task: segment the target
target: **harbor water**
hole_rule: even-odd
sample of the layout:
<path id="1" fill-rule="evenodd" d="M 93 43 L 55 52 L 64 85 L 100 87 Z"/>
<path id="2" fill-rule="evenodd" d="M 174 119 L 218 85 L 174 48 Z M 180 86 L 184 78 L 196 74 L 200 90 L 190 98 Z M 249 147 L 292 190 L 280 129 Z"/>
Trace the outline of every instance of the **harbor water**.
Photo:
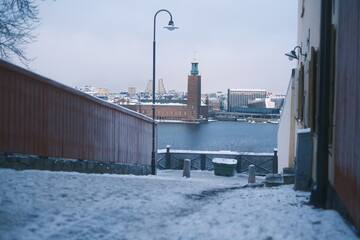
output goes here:
<path id="1" fill-rule="evenodd" d="M 217 122 L 212 122 L 197 124 L 175 123 L 159 123 L 158 132 L 158 149 L 163 149 L 170 144 L 172 149 L 217 151 L 226 150 L 242 152 L 272 152 L 277 146 L 277 134 L 278 124 L 264 123 L 232 122 L 228 121 L 215 121 Z"/>

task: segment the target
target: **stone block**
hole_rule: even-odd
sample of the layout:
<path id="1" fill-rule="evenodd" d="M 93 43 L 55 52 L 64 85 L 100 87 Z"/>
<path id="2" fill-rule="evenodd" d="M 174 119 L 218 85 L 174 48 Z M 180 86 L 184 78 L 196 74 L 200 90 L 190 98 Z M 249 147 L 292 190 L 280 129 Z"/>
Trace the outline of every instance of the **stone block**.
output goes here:
<path id="1" fill-rule="evenodd" d="M 107 173 L 107 166 L 103 163 L 99 163 L 99 173 Z"/>
<path id="2" fill-rule="evenodd" d="M 262 183 L 258 182 L 254 182 L 256 183 L 249 183 L 241 187 L 244 188 L 254 188 L 263 187 L 264 185 L 264 183 L 260 182 Z"/>
<path id="3" fill-rule="evenodd" d="M 19 162 L 19 158 L 12 156 L 8 156 L 7 159 L 8 162 L 12 164 Z"/>
<path id="4" fill-rule="evenodd" d="M 45 170 L 44 163 L 44 158 L 37 158 L 35 161 L 35 165 L 34 163 L 35 169 L 41 170 Z"/>
<path id="5" fill-rule="evenodd" d="M 139 175 L 146 175 L 146 166 L 144 165 L 138 165 L 139 169 Z"/>
<path id="6" fill-rule="evenodd" d="M 71 161 L 64 161 L 64 171 L 68 171 L 69 172 L 73 171 L 73 162 Z"/>
<path id="7" fill-rule="evenodd" d="M 142 171 L 143 167 L 143 166 L 139 164 L 137 164 L 135 165 L 136 169 L 136 175 L 142 175 L 143 169 Z"/>
<path id="8" fill-rule="evenodd" d="M 135 174 L 135 170 L 136 172 L 134 165 L 132 164 L 128 164 L 128 174 L 136 175 Z"/>
<path id="9" fill-rule="evenodd" d="M 283 180 L 284 184 L 294 184 L 295 180 L 295 174 L 283 174 Z"/>
<path id="10" fill-rule="evenodd" d="M 26 165 L 20 161 L 17 161 L 20 159 L 16 159 L 18 160 L 11 163 L 12 164 L 12 168 L 16 170 L 23 170 L 28 169 L 27 165 Z"/>
<path id="11" fill-rule="evenodd" d="M 0 168 L 1 166 L 2 168 L 3 164 L 4 166 L 7 161 L 6 156 L 4 155 L 0 155 Z"/>
<path id="12" fill-rule="evenodd" d="M 293 168 L 285 167 L 287 168 L 283 168 L 283 174 L 295 174 L 295 168 Z"/>
<path id="13" fill-rule="evenodd" d="M 129 167 L 130 169 L 129 174 L 135 175 L 139 175 L 138 172 L 138 166 L 136 165 L 131 164 Z"/>
<path id="14" fill-rule="evenodd" d="M 114 173 L 117 174 L 122 174 L 122 171 L 121 164 L 115 163 L 114 166 Z"/>
<path id="15" fill-rule="evenodd" d="M 267 174 L 266 177 L 265 181 L 265 185 L 268 187 L 272 187 L 282 185 L 283 183 L 283 178 L 281 174 Z"/>
<path id="16" fill-rule="evenodd" d="M 146 173 L 147 175 L 151 174 L 151 167 L 150 166 L 146 166 Z"/>
<path id="17" fill-rule="evenodd" d="M 65 161 L 60 159 L 58 159 L 54 161 L 54 171 L 65 171 Z"/>
<path id="18" fill-rule="evenodd" d="M 143 165 L 141 165 L 141 175 L 147 175 L 148 174 L 147 171 L 147 166 Z"/>
<path id="19" fill-rule="evenodd" d="M 111 165 L 109 163 L 105 163 L 103 164 L 104 166 L 104 173 L 111 173 Z"/>
<path id="20" fill-rule="evenodd" d="M 129 174 L 128 165 L 126 164 L 121 164 L 122 166 L 122 174 Z"/>
<path id="21" fill-rule="evenodd" d="M 96 174 L 101 173 L 102 173 L 102 169 L 100 168 L 102 168 L 102 164 L 100 163 L 95 163 L 94 168 L 93 174 L 94 173 L 98 173 Z"/>
<path id="22" fill-rule="evenodd" d="M 3 156 L 2 160 L 0 162 L 1 165 L 0 166 L 2 168 L 12 168 L 12 164 L 13 165 L 11 160 L 10 160 L 8 156 Z"/>
<path id="23" fill-rule="evenodd" d="M 44 170 L 54 171 L 54 162 L 55 160 L 47 158 L 44 158 Z"/>
<path id="24" fill-rule="evenodd" d="M 115 173 L 115 164 L 113 163 L 106 163 L 106 164 L 108 168 L 108 173 L 113 174 Z"/>
<path id="25" fill-rule="evenodd" d="M 88 166 L 87 167 L 88 162 L 82 161 L 80 161 L 81 165 L 82 173 L 86 173 Z"/>
<path id="26" fill-rule="evenodd" d="M 87 164 L 86 173 L 93 173 L 95 170 L 95 165 L 96 163 L 92 161 L 86 161 Z"/>
<path id="27" fill-rule="evenodd" d="M 82 173 L 86 171 L 86 163 L 82 161 L 74 161 L 73 164 L 73 171 L 79 172 Z"/>
<path id="28" fill-rule="evenodd" d="M 33 159 L 29 158 L 22 158 L 18 160 L 20 161 L 19 162 L 25 165 L 30 166 L 31 164 L 31 160 Z"/>

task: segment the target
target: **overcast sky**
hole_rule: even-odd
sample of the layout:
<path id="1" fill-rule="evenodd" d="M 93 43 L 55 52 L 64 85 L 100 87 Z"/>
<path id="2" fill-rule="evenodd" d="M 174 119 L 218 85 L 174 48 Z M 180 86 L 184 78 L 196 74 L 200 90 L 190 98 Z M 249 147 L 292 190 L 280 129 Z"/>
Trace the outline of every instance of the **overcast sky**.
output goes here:
<path id="1" fill-rule="evenodd" d="M 202 77 L 202 93 L 224 91 L 230 88 L 261 88 L 276 94 L 285 94 L 292 69 L 295 65 L 294 61 L 290 62 L 284 55 L 296 46 L 297 23 L 297 0 L 225 0 L 221 1 L 203 0 L 101 0 L 55 0 L 40 1 L 41 25 L 37 30 L 38 37 L 36 42 L 28 46 L 28 56 L 37 58 L 29 65 L 35 72 L 72 87 L 88 85 L 107 88 L 111 91 L 127 91 L 129 87 L 135 87 L 139 91 L 145 89 L 147 83 L 152 77 L 152 60 L 153 16 L 159 10 L 165 8 L 172 13 L 175 25 L 179 26 L 179 30 L 171 31 L 161 28 L 169 22 L 169 15 L 165 12 L 159 13 L 157 18 L 156 41 L 157 53 L 156 78 L 163 78 L 166 90 L 175 89 L 182 91 L 187 91 L 187 77 L 190 72 L 191 62 L 195 51 L 199 62 L 199 70 Z"/>

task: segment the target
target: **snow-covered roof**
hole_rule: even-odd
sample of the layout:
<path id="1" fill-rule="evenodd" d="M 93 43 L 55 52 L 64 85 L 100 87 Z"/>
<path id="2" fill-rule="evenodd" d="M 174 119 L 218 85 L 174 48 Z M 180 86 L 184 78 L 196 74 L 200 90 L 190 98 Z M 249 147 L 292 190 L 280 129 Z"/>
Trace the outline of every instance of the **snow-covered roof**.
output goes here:
<path id="1" fill-rule="evenodd" d="M 160 105 L 175 106 L 187 106 L 187 104 L 179 103 L 160 103 L 156 102 L 155 105 Z M 142 102 L 138 104 L 145 105 L 152 105 L 152 103 L 150 102 Z"/>
<path id="2" fill-rule="evenodd" d="M 266 90 L 264 89 L 243 89 L 233 88 L 228 90 L 233 91 L 243 91 L 252 92 L 265 91 L 266 93 Z"/>

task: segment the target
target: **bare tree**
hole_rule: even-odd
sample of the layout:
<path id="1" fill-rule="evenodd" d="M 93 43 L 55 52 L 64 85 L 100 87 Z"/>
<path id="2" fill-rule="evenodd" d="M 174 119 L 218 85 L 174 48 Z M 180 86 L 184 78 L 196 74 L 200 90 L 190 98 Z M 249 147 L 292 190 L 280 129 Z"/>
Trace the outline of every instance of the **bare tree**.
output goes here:
<path id="1" fill-rule="evenodd" d="M 6 60 L 11 60 L 16 56 L 23 64 L 27 66 L 32 59 L 29 59 L 26 55 L 26 45 L 34 41 L 36 36 L 34 34 L 34 30 L 39 24 L 38 9 L 38 5 L 32 0 L 0 0 L 0 58 Z"/>

